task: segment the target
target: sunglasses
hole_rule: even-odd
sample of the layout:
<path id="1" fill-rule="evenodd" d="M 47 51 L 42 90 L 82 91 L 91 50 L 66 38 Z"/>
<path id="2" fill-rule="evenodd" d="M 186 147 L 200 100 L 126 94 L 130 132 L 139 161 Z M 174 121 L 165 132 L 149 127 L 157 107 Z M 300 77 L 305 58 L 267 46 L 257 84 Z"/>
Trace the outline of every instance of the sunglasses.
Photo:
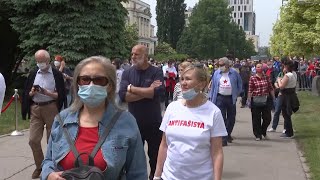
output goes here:
<path id="1" fill-rule="evenodd" d="M 108 80 L 107 77 L 103 76 L 97 76 L 93 77 L 87 76 L 79 76 L 77 79 L 78 86 L 79 85 L 89 85 L 92 81 L 93 83 L 93 84 L 102 86 L 106 86 L 108 84 Z"/>

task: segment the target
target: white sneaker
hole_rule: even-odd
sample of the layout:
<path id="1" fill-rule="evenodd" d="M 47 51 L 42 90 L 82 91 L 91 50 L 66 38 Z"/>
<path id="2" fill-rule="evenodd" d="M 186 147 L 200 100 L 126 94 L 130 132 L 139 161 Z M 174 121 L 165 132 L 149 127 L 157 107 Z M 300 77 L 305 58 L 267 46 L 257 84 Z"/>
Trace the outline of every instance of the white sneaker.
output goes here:
<path id="1" fill-rule="evenodd" d="M 276 132 L 276 130 L 272 128 L 271 128 L 266 131 L 268 132 Z"/>
<path id="2" fill-rule="evenodd" d="M 287 129 L 283 129 L 282 133 L 285 134 L 286 130 Z"/>
<path id="3" fill-rule="evenodd" d="M 261 140 L 261 138 L 257 138 L 254 140 L 259 141 Z"/>

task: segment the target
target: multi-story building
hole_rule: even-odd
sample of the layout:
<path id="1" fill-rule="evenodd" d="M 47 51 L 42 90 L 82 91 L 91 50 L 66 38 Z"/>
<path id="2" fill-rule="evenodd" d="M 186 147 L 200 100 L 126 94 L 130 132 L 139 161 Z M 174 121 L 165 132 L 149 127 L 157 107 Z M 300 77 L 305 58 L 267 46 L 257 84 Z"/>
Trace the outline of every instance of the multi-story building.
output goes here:
<path id="1" fill-rule="evenodd" d="M 253 0 L 229 0 L 229 6 L 232 10 L 232 17 L 233 21 L 243 28 L 247 35 L 255 35 L 255 25 L 256 17 L 255 13 L 253 9 Z"/>
<path id="2" fill-rule="evenodd" d="M 246 39 L 249 40 L 251 40 L 253 42 L 255 49 L 256 52 L 258 52 L 259 48 L 259 44 L 260 40 L 259 42 L 259 36 L 257 35 L 246 35 Z"/>
<path id="3" fill-rule="evenodd" d="M 193 8 L 189 7 L 186 11 L 185 9 L 185 26 L 189 27 L 188 26 L 189 24 L 189 19 L 192 14 Z"/>
<path id="4" fill-rule="evenodd" d="M 138 34 L 139 38 L 138 43 L 147 46 L 149 49 L 149 54 L 154 54 L 154 51 L 156 43 L 154 33 L 154 27 L 156 26 L 151 25 L 151 18 L 152 16 L 150 10 L 150 5 L 140 0 L 130 0 L 125 3 L 123 1 L 122 4 L 127 10 L 128 12 L 127 22 L 126 23 L 130 25 L 136 24 L 136 25 L 138 29 Z"/>
<path id="5" fill-rule="evenodd" d="M 248 39 L 252 39 L 253 42 L 255 47 L 255 50 L 258 51 L 259 43 L 259 36 L 255 35 L 255 29 L 256 15 L 253 8 L 253 0 L 228 0 L 229 6 L 231 8 L 232 12 L 231 17 L 232 15 L 232 20 L 236 23 L 245 31 L 247 40 Z"/>

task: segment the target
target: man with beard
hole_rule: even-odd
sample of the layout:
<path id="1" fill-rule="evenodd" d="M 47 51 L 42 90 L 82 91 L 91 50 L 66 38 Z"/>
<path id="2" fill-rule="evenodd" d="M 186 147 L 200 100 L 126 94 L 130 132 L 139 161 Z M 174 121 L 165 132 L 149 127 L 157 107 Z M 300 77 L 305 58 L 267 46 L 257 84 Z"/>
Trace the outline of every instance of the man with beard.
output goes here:
<path id="1" fill-rule="evenodd" d="M 133 66 L 129 69 L 123 72 L 121 81 L 120 86 L 119 95 L 121 100 L 128 103 L 129 112 L 131 112 L 136 119 L 138 124 L 143 142 L 147 140 L 148 146 L 148 153 L 151 170 L 149 178 L 153 179 L 156 167 L 158 151 L 162 136 L 162 133 L 159 129 L 162 120 L 160 104 L 160 98 L 164 93 L 165 88 L 164 85 L 164 78 L 163 73 L 161 69 L 153 66 L 148 62 L 148 48 L 142 45 L 135 45 L 132 50 L 132 62 Z"/>

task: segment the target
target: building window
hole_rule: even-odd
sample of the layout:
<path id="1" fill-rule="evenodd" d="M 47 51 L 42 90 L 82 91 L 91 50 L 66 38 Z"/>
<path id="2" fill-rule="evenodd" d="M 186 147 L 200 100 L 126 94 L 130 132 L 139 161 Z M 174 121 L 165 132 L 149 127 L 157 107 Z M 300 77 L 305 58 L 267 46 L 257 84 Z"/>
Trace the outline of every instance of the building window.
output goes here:
<path id="1" fill-rule="evenodd" d="M 234 4 L 237 4 L 237 0 L 234 0 Z"/>
<path id="2" fill-rule="evenodd" d="M 232 11 L 234 11 L 234 6 L 231 7 Z"/>
<path id="3" fill-rule="evenodd" d="M 240 6 L 238 6 L 238 11 L 240 11 Z"/>
<path id="4" fill-rule="evenodd" d="M 249 0 L 247 0 L 247 4 L 249 4 Z"/>
<path id="5" fill-rule="evenodd" d="M 242 18 L 242 11 L 240 14 L 240 18 Z"/>
<path id="6" fill-rule="evenodd" d="M 247 6 L 244 6 L 244 11 L 247 11 Z"/>
<path id="7" fill-rule="evenodd" d="M 240 4 L 243 4 L 243 0 L 240 0 Z"/>
<path id="8" fill-rule="evenodd" d="M 238 19 L 238 25 L 240 25 L 240 19 Z"/>
<path id="9" fill-rule="evenodd" d="M 236 18 L 236 13 L 234 13 L 234 18 Z"/>

